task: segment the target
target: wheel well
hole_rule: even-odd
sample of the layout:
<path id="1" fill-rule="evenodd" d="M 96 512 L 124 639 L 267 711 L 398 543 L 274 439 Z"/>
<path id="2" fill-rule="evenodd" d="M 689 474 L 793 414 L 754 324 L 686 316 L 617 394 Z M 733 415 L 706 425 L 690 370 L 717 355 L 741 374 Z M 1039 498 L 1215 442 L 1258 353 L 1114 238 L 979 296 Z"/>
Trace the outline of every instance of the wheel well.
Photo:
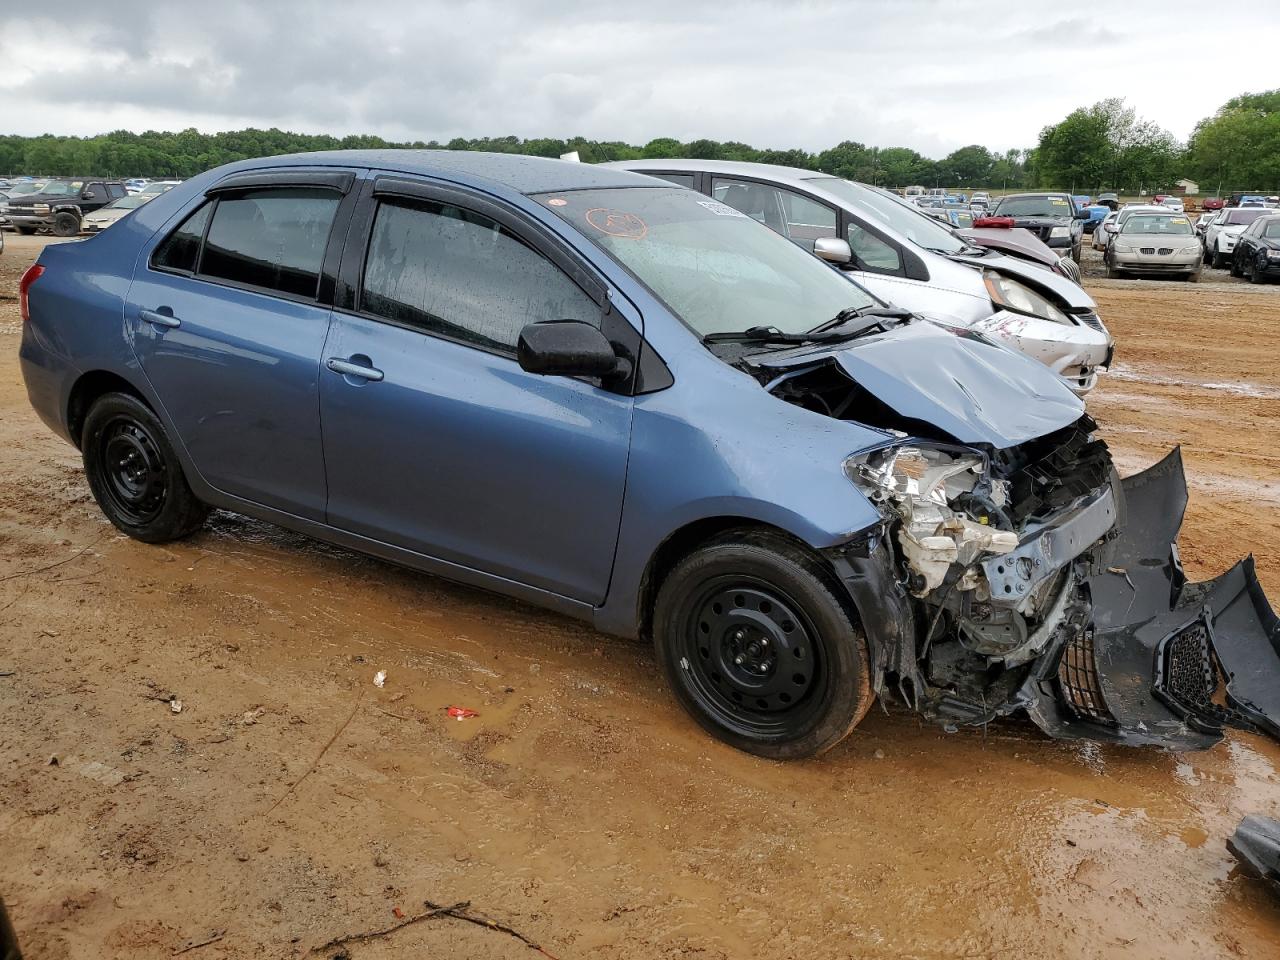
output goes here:
<path id="1" fill-rule="evenodd" d="M 821 555 L 801 539 L 781 528 L 760 521 L 734 516 L 704 518 L 693 522 L 673 532 L 660 544 L 648 563 L 639 591 L 637 617 L 640 637 L 646 641 L 652 639 L 652 621 L 654 604 L 663 582 L 672 569 L 685 557 L 707 543 L 730 531 L 746 535 L 765 534 L 781 539 L 812 557 L 826 569 L 829 565 Z M 839 588 L 838 582 L 832 582 L 833 593 L 844 603 L 849 603 L 844 590 Z M 832 570 L 832 581 L 836 579 Z"/>
<path id="2" fill-rule="evenodd" d="M 89 410 L 95 401 L 104 394 L 116 392 L 123 393 L 133 396 L 149 406 L 145 398 L 131 383 L 114 373 L 99 370 L 83 374 L 73 386 L 68 403 L 67 420 L 68 431 L 74 442 L 79 447 L 83 424 Z"/>

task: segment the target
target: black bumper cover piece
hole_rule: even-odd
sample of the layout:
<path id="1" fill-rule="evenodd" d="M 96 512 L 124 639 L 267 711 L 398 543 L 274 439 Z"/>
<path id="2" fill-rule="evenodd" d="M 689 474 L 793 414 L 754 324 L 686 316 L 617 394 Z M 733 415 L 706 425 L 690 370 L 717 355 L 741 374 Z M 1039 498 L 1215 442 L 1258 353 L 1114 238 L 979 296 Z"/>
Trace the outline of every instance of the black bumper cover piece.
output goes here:
<path id="1" fill-rule="evenodd" d="M 1209 748 L 1220 739 L 1225 725 L 1257 730 L 1280 740 L 1280 624 L 1257 579 L 1251 556 L 1212 581 L 1187 583 L 1175 545 L 1188 498 L 1180 453 L 1176 448 L 1158 464 L 1121 482 L 1123 502 L 1118 521 L 1119 535 L 1104 548 L 1101 561 L 1087 581 L 1093 620 L 1086 630 L 1068 640 L 1055 660 L 1042 664 L 1023 689 L 1029 715 L 1048 734 L 1184 750 Z"/>
<path id="2" fill-rule="evenodd" d="M 1268 881 L 1275 892 L 1280 895 L 1280 821 L 1259 815 L 1249 815 L 1243 819 L 1227 843 L 1228 849 L 1241 863 L 1249 873 Z"/>

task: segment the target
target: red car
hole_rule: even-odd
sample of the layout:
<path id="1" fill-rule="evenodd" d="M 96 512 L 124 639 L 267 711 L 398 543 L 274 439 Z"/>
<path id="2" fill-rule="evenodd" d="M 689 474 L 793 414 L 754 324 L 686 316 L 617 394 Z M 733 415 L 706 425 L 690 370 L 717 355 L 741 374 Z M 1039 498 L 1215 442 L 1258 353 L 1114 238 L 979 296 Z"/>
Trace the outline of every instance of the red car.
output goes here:
<path id="1" fill-rule="evenodd" d="M 1223 208 L 1224 202 L 1221 198 L 1215 197 L 1207 198 L 1201 204 L 1202 209 L 1206 211 L 1218 210 Z"/>

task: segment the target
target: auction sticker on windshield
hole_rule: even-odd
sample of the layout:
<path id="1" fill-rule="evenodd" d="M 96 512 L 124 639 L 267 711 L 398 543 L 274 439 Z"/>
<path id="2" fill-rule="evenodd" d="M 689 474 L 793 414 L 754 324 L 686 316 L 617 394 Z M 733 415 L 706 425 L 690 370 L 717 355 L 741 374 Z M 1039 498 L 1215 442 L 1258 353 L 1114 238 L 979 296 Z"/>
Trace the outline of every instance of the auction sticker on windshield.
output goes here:
<path id="1" fill-rule="evenodd" d="M 728 205 L 716 200 L 698 200 L 697 203 L 709 211 L 720 216 L 728 216 L 745 218 L 746 214 Z"/>
<path id="2" fill-rule="evenodd" d="M 635 240 L 642 239 L 647 235 L 648 227 L 640 217 L 632 213 L 620 210 L 607 208 L 593 208 L 585 214 L 586 221 L 594 228 L 610 236 Z"/>

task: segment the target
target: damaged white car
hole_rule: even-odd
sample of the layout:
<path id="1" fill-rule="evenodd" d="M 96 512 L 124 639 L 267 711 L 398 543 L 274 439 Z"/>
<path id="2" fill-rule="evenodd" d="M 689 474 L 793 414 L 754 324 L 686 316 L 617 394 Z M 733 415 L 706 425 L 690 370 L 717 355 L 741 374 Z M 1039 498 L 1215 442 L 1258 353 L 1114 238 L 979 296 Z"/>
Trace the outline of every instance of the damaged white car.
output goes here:
<path id="1" fill-rule="evenodd" d="M 1021 352 L 1045 364 L 1078 396 L 1088 393 L 1113 360 L 1114 342 L 1098 315 L 1095 302 L 1073 279 L 1075 266 L 1051 269 L 976 244 L 887 191 L 813 171 L 746 162 L 661 159 L 605 163 L 696 189 L 757 220 L 833 265 L 883 300 L 947 327 L 967 331 Z"/>

